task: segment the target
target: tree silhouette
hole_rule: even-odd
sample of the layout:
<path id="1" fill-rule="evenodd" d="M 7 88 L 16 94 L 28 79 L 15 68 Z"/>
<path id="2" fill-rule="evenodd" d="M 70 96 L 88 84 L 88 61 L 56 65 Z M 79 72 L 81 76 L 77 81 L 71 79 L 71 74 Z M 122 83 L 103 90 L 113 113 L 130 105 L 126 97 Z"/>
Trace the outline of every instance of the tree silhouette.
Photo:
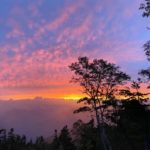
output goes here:
<path id="1" fill-rule="evenodd" d="M 150 15 L 150 0 L 146 0 L 140 5 L 140 9 L 143 10 L 143 17 L 149 17 Z M 143 45 L 144 51 L 147 57 L 148 61 L 150 61 L 150 40 L 148 41 Z M 138 73 L 141 75 L 147 78 L 149 82 L 150 80 L 150 68 L 146 68 L 148 69 L 143 69 Z M 149 26 L 148 29 L 150 29 Z"/>
<path id="2" fill-rule="evenodd" d="M 145 93 L 141 92 L 141 86 L 142 82 L 140 78 L 136 81 L 132 81 L 131 83 L 131 87 L 126 87 L 125 89 L 121 89 L 120 91 L 120 95 L 125 96 L 123 97 L 127 100 L 133 100 L 142 101 L 147 100 L 147 97 L 149 93 Z"/>
<path id="3" fill-rule="evenodd" d="M 142 69 L 139 73 L 141 76 L 142 74 L 142 76 L 147 78 L 147 81 L 150 81 L 150 67 L 146 69 Z M 150 61 L 150 41 L 148 41 L 144 44 L 143 48 L 144 46 L 144 50 L 147 57 L 148 61 Z M 148 87 L 149 87 L 149 86 L 148 85 Z"/>
<path id="4" fill-rule="evenodd" d="M 55 133 L 54 138 L 51 144 L 52 145 L 52 149 L 54 150 L 58 150 L 59 148 L 59 139 L 57 134 L 57 130 L 55 130 Z"/>
<path id="5" fill-rule="evenodd" d="M 59 136 L 59 141 L 60 145 L 59 146 L 60 150 L 74 150 L 75 148 L 74 144 L 73 144 L 71 136 L 67 126 L 65 126 L 61 131 L 60 135 Z"/>
<path id="6" fill-rule="evenodd" d="M 91 120 L 87 123 L 85 123 L 81 120 L 76 121 L 73 125 L 72 132 L 74 138 L 74 142 L 77 148 L 77 150 L 99 150 L 100 145 L 101 146 L 99 142 L 98 141 L 98 137 L 97 130 L 94 125 L 94 120 Z"/>
<path id="7" fill-rule="evenodd" d="M 90 111 L 95 113 L 97 124 L 97 126 L 99 130 L 99 134 L 105 150 L 111 150 L 112 148 L 108 138 L 106 134 L 104 126 L 105 126 L 105 119 L 104 121 L 105 115 L 104 117 L 105 109 L 106 108 L 102 101 L 106 101 L 111 100 L 115 98 L 115 95 L 118 91 L 118 86 L 124 84 L 126 80 L 127 81 L 131 78 L 126 74 L 124 72 L 120 71 L 120 68 L 114 64 L 113 64 L 101 59 L 94 59 L 91 63 L 87 57 L 79 57 L 77 62 L 73 63 L 69 66 L 71 70 L 75 73 L 75 75 L 72 79 L 72 82 L 79 83 L 87 97 L 82 98 L 77 102 L 82 102 L 86 105 L 82 107 L 81 107 L 77 110 L 74 112 Z"/>
<path id="8" fill-rule="evenodd" d="M 141 4 L 139 9 L 143 10 L 143 15 L 142 13 L 143 17 L 149 17 L 150 15 L 150 0 L 146 0 L 142 3 Z"/>
<path id="9" fill-rule="evenodd" d="M 150 129 L 150 120 L 149 122 L 150 111 L 148 108 L 149 106 L 142 101 L 140 101 L 136 99 L 134 101 L 134 99 L 132 100 L 126 100 L 120 101 L 121 104 L 120 109 L 119 109 L 117 114 L 113 114 L 112 117 L 116 117 L 119 118 L 115 121 L 117 121 L 117 127 L 118 131 L 123 134 L 126 140 L 129 144 L 131 149 L 135 149 L 139 150 L 143 149 L 145 150 L 149 150 L 150 146 L 149 144 L 150 142 L 150 138 L 149 136 L 150 132 L 149 127 Z"/>

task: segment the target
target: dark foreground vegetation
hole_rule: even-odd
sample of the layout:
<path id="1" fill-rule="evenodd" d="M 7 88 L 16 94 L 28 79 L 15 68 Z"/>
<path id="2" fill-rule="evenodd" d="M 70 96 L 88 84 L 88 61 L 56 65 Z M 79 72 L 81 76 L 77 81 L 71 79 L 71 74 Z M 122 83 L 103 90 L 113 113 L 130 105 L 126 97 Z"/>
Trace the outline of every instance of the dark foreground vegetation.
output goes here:
<path id="1" fill-rule="evenodd" d="M 141 102 L 137 100 L 125 100 L 123 101 L 116 101 L 115 110 L 111 111 L 111 116 L 107 115 L 109 122 L 105 123 L 104 126 L 105 127 L 107 136 L 110 142 L 111 146 L 113 150 L 150 150 L 150 110 L 148 109 L 149 105 L 144 102 Z M 50 139 L 44 139 L 43 137 L 39 137 L 34 141 L 27 139 L 24 135 L 22 136 L 15 134 L 13 128 L 8 131 L 4 130 L 5 129 L 0 130 L 0 150 L 103 150 L 103 144 L 99 136 L 99 131 L 95 123 L 93 118 L 89 122 L 85 123 L 80 120 L 76 121 L 71 129 L 66 126 L 59 132 L 55 131 L 53 135 Z M 110 102 L 114 103 L 113 101 Z"/>

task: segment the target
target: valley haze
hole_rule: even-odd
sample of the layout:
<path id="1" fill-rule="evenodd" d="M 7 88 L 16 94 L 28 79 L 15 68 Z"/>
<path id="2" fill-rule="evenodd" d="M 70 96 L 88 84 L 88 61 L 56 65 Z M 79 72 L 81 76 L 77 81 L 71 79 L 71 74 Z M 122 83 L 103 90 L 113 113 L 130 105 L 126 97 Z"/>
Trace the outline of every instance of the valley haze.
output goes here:
<path id="1" fill-rule="evenodd" d="M 73 111 L 78 108 L 78 105 L 77 105 L 75 100 L 52 99 L 46 99 L 38 97 L 33 99 L 15 100 L 0 100 L 0 121 L 1 119 L 0 125 L 0 129 L 7 129 L 14 128 L 16 133 L 20 134 L 21 135 L 25 134 L 28 138 L 32 138 L 34 139 L 38 136 L 50 137 L 54 134 L 54 130 L 56 129 L 61 130 L 63 126 L 67 125 L 71 127 L 73 123 L 79 119 L 87 120 L 89 116 L 88 115 L 84 113 L 80 114 L 73 114 Z"/>

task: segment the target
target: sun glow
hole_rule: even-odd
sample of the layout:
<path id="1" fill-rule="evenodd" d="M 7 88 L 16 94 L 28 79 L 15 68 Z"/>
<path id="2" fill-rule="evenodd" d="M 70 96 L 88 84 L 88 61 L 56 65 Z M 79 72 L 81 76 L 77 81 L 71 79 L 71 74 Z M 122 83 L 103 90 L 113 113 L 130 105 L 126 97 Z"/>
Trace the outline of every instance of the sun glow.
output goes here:
<path id="1" fill-rule="evenodd" d="M 64 99 L 67 100 L 78 100 L 83 97 L 80 95 L 67 95 L 69 96 L 65 96 Z"/>

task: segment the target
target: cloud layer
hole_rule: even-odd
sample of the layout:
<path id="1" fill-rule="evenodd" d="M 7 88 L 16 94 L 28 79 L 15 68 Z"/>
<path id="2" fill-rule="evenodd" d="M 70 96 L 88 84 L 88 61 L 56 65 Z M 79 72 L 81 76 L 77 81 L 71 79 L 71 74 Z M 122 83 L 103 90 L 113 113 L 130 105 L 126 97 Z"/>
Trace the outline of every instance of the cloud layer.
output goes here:
<path id="1" fill-rule="evenodd" d="M 51 97 L 63 97 L 74 93 L 78 93 L 77 87 L 68 84 L 71 77 L 70 72 L 68 69 L 68 65 L 76 60 L 80 56 L 88 56 L 91 58 L 104 58 L 121 66 L 126 71 L 130 70 L 128 73 L 132 75 L 140 69 L 141 65 L 135 68 L 135 62 L 145 65 L 145 57 L 141 47 L 144 41 L 148 40 L 149 33 L 144 28 L 146 25 L 146 21 L 142 19 L 141 15 L 138 9 L 140 3 L 139 0 L 132 2 L 129 0 L 124 1 L 116 0 L 81 0 L 74 1 L 70 0 L 65 1 L 59 0 L 52 1 L 46 0 L 35 0 L 31 1 L 15 0 L 12 2 L 2 0 L 0 8 L 0 23 L 1 27 L 0 32 L 1 32 L 0 39 L 0 66 L 1 70 L 0 77 L 0 98 L 21 97 L 34 97 L 35 95 Z"/>
<path id="2" fill-rule="evenodd" d="M 53 134 L 55 129 L 61 130 L 63 126 L 68 125 L 71 127 L 73 123 L 79 119 L 81 119 L 85 120 L 88 118 L 88 114 L 83 114 L 77 115 L 73 114 L 73 110 L 74 110 L 78 107 L 75 101 L 63 100 L 57 99 L 53 100 L 48 99 L 36 98 L 34 99 L 29 99 L 17 101 L 0 101 L 0 121 L 1 119 L 0 125 L 0 129 L 3 128 L 7 129 L 14 128 L 16 133 L 23 134 L 27 135 L 28 138 L 35 138 L 35 137 L 43 135 L 45 137 L 51 137 Z"/>

